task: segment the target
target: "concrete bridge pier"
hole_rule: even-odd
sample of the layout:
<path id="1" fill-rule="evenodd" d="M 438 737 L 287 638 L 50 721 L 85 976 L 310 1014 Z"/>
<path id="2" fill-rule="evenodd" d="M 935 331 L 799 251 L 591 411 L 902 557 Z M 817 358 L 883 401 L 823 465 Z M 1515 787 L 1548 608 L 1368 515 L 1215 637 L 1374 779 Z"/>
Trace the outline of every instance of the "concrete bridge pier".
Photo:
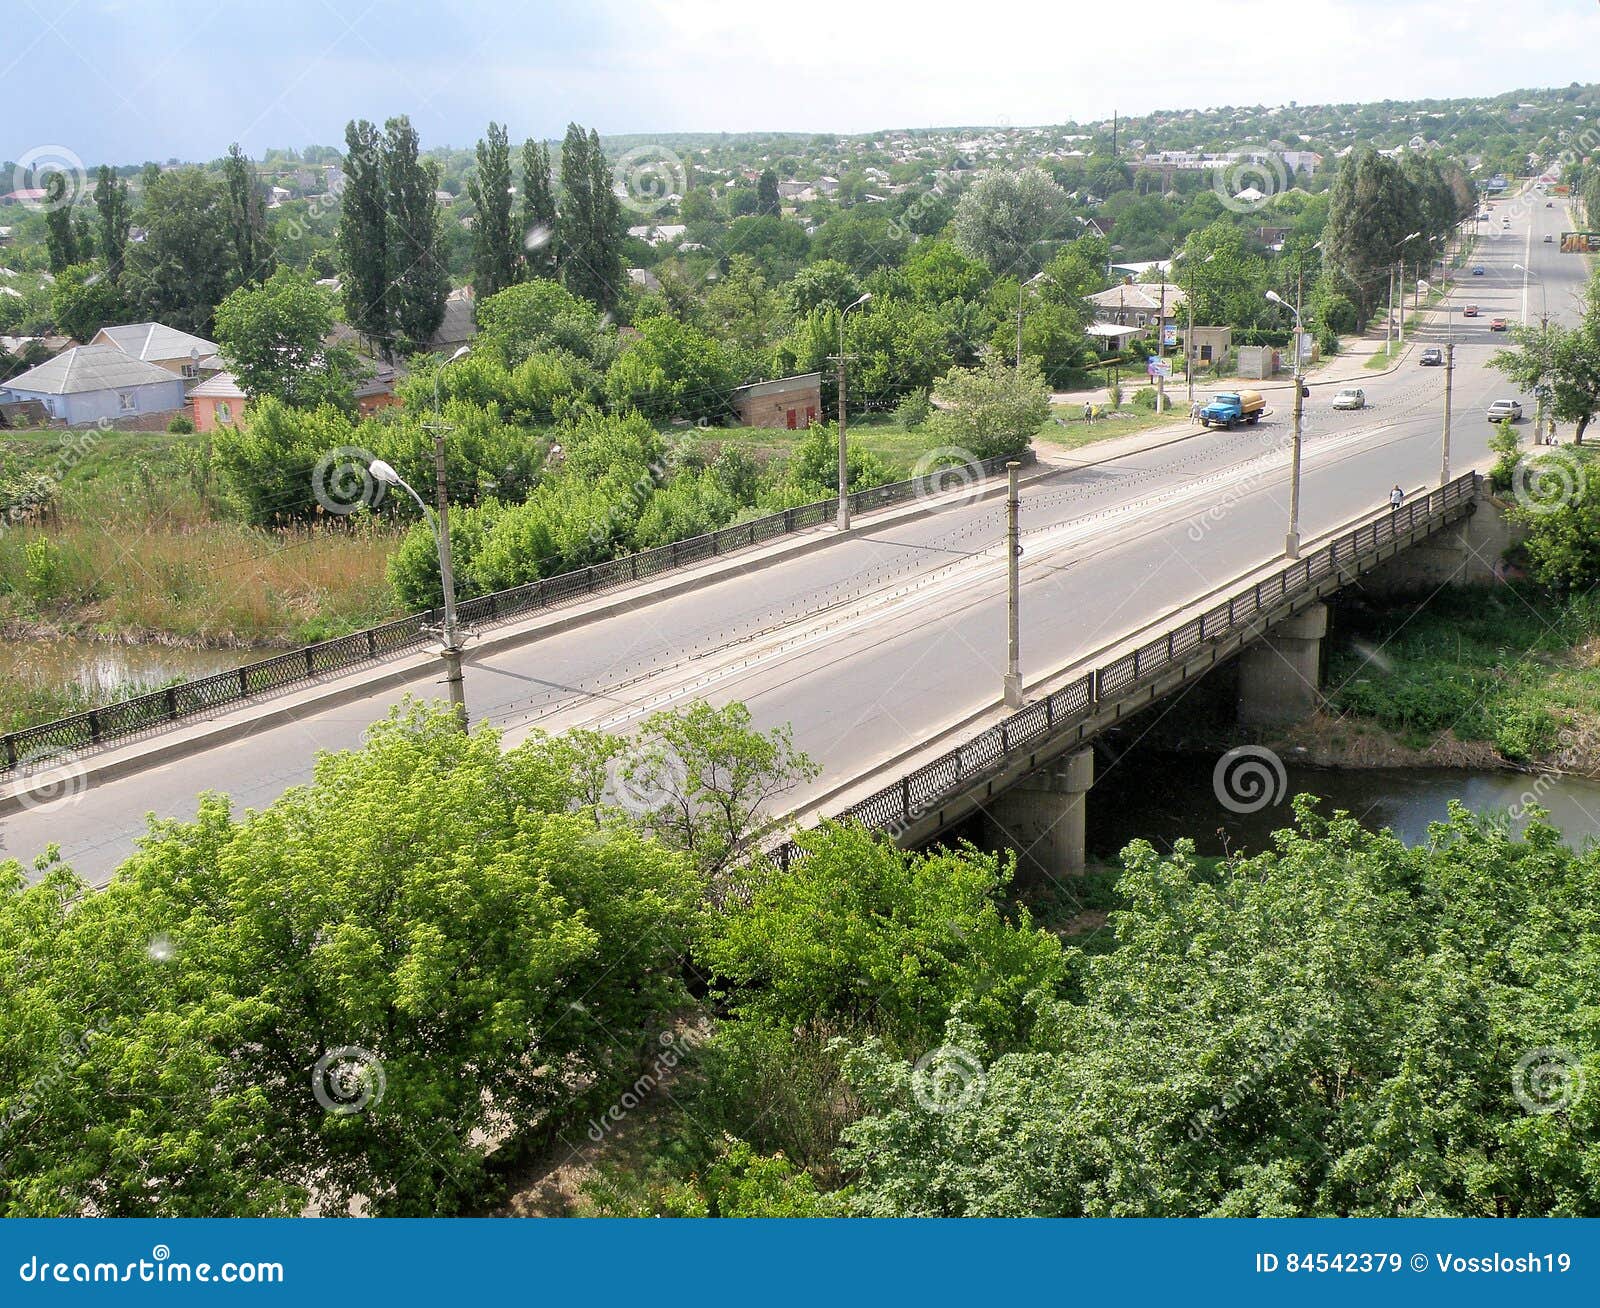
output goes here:
<path id="1" fill-rule="evenodd" d="M 1017 851 L 1019 877 L 1078 875 L 1086 869 L 1086 796 L 1094 780 L 1094 750 L 1084 748 L 1056 760 L 1012 786 L 989 806 L 988 821 L 997 842 Z"/>
<path id="2" fill-rule="evenodd" d="M 1319 697 L 1321 642 L 1328 628 L 1328 609 L 1319 602 L 1269 631 L 1262 639 L 1247 647 L 1239 658 L 1237 713 L 1240 724 L 1261 727 L 1283 727 L 1302 721 L 1316 709 Z"/>

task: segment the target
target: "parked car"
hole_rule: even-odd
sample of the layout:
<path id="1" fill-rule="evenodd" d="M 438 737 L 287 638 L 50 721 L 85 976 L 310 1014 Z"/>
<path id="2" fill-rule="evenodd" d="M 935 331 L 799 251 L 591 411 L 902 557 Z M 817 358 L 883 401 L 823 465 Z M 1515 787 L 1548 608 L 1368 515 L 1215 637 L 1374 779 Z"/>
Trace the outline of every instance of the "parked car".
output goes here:
<path id="1" fill-rule="evenodd" d="M 1543 243 L 1553 243 L 1553 234 L 1546 234 L 1543 238 Z"/>
<path id="2" fill-rule="evenodd" d="M 1354 387 L 1344 388 L 1337 392 L 1332 402 L 1332 408 L 1343 410 L 1358 410 L 1366 407 L 1366 397 L 1363 389 Z"/>
<path id="3" fill-rule="evenodd" d="M 1466 304 L 1462 311 L 1464 317 L 1477 317 L 1479 314 L 1479 307 L 1475 304 Z"/>
<path id="4" fill-rule="evenodd" d="M 1485 268 L 1481 265 L 1475 265 L 1472 269 L 1472 276 L 1485 276 Z"/>
<path id="5" fill-rule="evenodd" d="M 1443 351 L 1437 347 L 1428 347 L 1423 350 L 1419 363 L 1423 366 L 1439 366 L 1443 364 Z"/>
<path id="6" fill-rule="evenodd" d="M 1518 422 L 1522 417 L 1522 408 L 1518 401 L 1509 399 L 1495 400 L 1489 405 L 1486 411 L 1486 417 L 1492 424 L 1504 421 Z"/>
<path id="7" fill-rule="evenodd" d="M 1507 330 L 1508 326 L 1507 318 L 1501 317 L 1492 318 L 1488 328 L 1493 332 L 1503 332 Z"/>
<path id="8" fill-rule="evenodd" d="M 1547 201 L 1545 207 L 1548 208 L 1553 208 L 1553 201 Z"/>

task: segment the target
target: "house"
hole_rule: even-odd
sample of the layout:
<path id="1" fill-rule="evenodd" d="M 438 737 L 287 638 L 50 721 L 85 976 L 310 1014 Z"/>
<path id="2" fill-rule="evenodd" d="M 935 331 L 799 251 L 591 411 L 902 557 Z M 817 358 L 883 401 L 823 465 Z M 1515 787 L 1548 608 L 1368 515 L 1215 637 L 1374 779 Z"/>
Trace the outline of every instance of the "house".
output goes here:
<path id="1" fill-rule="evenodd" d="M 165 367 L 133 357 L 111 344 L 93 344 L 74 347 L 0 385 L 0 402 L 39 401 L 51 418 L 75 426 L 126 419 L 145 414 L 175 412 L 185 407 L 184 378 Z"/>
<path id="2" fill-rule="evenodd" d="M 733 393 L 733 406 L 741 425 L 753 427 L 804 429 L 816 421 L 821 410 L 821 373 L 813 372 L 737 387 Z"/>
<path id="3" fill-rule="evenodd" d="M 242 425 L 249 399 L 233 373 L 224 371 L 215 374 L 191 388 L 187 394 L 196 431 L 209 432 L 221 427 Z M 368 417 L 379 409 L 399 404 L 395 389 L 399 374 L 396 367 L 359 355 L 356 361 L 364 375 L 354 384 L 353 393 L 360 416 Z"/>
<path id="4" fill-rule="evenodd" d="M 470 343 L 478 331 L 475 319 L 475 305 L 470 288 L 460 288 L 450 292 L 446 300 L 444 317 L 427 345 L 428 351 L 436 353 L 452 353 L 461 346 Z"/>
<path id="5" fill-rule="evenodd" d="M 668 241 L 677 240 L 685 234 L 687 227 L 682 224 L 665 224 L 663 225 L 641 225 L 628 228 L 628 236 L 644 241 L 653 247 Z"/>
<path id="6" fill-rule="evenodd" d="M 42 188 L 18 188 L 4 194 L 0 194 L 0 205 L 35 205 L 43 203 L 47 198 L 47 191 Z"/>
<path id="7" fill-rule="evenodd" d="M 241 422 L 243 418 L 247 397 L 231 372 L 220 372 L 190 388 L 188 398 L 196 431 L 209 433 L 219 427 L 233 426 Z"/>
<path id="8" fill-rule="evenodd" d="M 1189 334 L 1185 349 L 1186 354 L 1191 353 L 1198 364 L 1209 364 L 1226 357 L 1232 347 L 1232 329 L 1228 326 L 1204 326 L 1196 325 Z"/>
<path id="9" fill-rule="evenodd" d="M 1173 324 L 1186 301 L 1180 286 L 1169 283 L 1136 283 L 1130 281 L 1086 297 L 1093 307 L 1097 321 L 1124 327 L 1145 328 L 1159 323 Z"/>
<path id="10" fill-rule="evenodd" d="M 113 346 L 132 358 L 158 365 L 179 376 L 193 381 L 205 370 L 203 364 L 217 354 L 219 348 L 217 344 L 194 335 L 153 322 L 104 327 L 88 343 L 94 346 Z"/>
<path id="11" fill-rule="evenodd" d="M 661 283 L 658 277 L 650 270 L 637 267 L 630 267 L 626 271 L 631 282 L 646 292 L 658 292 L 661 288 Z"/>
<path id="12" fill-rule="evenodd" d="M 434 192 L 435 200 L 439 206 L 448 208 L 453 206 L 457 197 L 449 191 L 439 189 Z"/>

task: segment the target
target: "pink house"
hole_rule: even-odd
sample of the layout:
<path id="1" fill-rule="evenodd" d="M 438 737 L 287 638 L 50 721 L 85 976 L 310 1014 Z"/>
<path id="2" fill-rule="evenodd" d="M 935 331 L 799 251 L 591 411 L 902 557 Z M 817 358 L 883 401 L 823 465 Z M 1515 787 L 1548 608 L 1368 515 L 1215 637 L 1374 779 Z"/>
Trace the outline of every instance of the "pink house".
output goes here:
<path id="1" fill-rule="evenodd" d="M 235 426 L 242 422 L 247 397 L 230 372 L 220 372 L 191 388 L 187 397 L 191 405 L 196 431 L 209 432 L 220 426 Z"/>

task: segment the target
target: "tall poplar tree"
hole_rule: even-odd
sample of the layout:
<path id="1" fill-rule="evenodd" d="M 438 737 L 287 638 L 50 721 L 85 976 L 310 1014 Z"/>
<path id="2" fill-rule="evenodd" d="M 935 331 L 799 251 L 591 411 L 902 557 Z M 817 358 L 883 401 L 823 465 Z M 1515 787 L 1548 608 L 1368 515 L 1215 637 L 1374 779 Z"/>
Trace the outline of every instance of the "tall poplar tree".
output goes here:
<path id="1" fill-rule="evenodd" d="M 387 193 L 384 178 L 381 132 L 371 121 L 351 121 L 346 128 L 345 182 L 341 194 L 341 213 L 337 237 L 342 294 L 347 322 L 371 342 L 387 361 L 394 359 L 393 310 L 388 297 L 389 279 Z"/>
<path id="2" fill-rule="evenodd" d="M 98 171 L 94 197 L 99 216 L 98 231 L 98 244 L 108 277 L 114 282 L 121 277 L 131 223 L 129 191 L 126 182 L 117 176 L 109 166 L 102 165 Z"/>
<path id="3" fill-rule="evenodd" d="M 552 180 L 551 159 L 548 147 L 540 141 L 528 140 L 523 146 L 522 239 L 526 272 L 531 277 L 554 279 L 559 274 L 559 252 L 557 211 Z"/>
<path id="4" fill-rule="evenodd" d="M 520 243 L 513 228 L 512 211 L 512 174 L 507 132 L 505 126 L 490 122 L 486 138 L 477 142 L 477 172 L 468 180 L 467 189 L 475 209 L 473 221 L 473 282 L 476 298 L 486 299 L 516 281 Z"/>
<path id="5" fill-rule="evenodd" d="M 562 278 L 569 290 L 608 311 L 615 308 L 620 299 L 623 281 L 621 208 L 612 188 L 612 176 L 596 131 L 585 132 L 577 123 L 568 126 L 562 149 L 561 174 L 564 203 L 559 223 Z"/>
<path id="6" fill-rule="evenodd" d="M 449 287 L 436 192 L 438 177 L 436 165 L 420 160 L 418 135 L 406 115 L 388 120 L 382 148 L 383 173 L 388 197 L 388 228 L 389 282 L 395 334 L 409 350 L 424 349 L 442 321 Z"/>
<path id="7" fill-rule="evenodd" d="M 272 274 L 276 261 L 266 235 L 265 211 L 260 187 L 250 160 L 243 154 L 238 143 L 233 143 L 223 163 L 223 171 L 227 192 L 227 219 L 237 267 L 237 281 L 240 285 L 264 280 Z"/>

